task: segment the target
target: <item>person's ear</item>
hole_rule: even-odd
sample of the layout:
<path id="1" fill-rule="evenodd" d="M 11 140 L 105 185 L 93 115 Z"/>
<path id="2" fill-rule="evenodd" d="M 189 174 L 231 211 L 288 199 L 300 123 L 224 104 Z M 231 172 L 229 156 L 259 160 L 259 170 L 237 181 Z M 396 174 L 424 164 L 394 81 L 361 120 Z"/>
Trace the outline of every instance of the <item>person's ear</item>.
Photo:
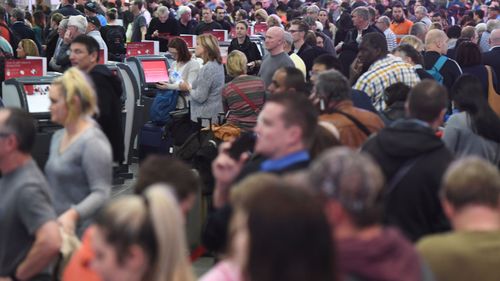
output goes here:
<path id="1" fill-rule="evenodd" d="M 90 54 L 90 58 L 92 62 L 94 62 L 98 63 L 98 59 L 97 59 L 99 51 L 98 49 L 98 51 L 91 53 Z"/>
<path id="2" fill-rule="evenodd" d="M 302 137 L 303 133 L 301 128 L 297 125 L 292 125 L 288 128 L 287 133 L 287 139 L 291 142 L 295 143 L 300 142 L 302 141 Z"/>
<path id="3" fill-rule="evenodd" d="M 148 262 L 148 259 L 145 252 L 144 252 L 143 248 L 136 244 L 131 246 L 130 246 L 127 252 L 124 265 L 129 269 L 136 272 L 138 271 L 142 271 L 146 266 Z"/>
<path id="4" fill-rule="evenodd" d="M 442 199 L 441 202 L 441 204 L 443 208 L 443 210 L 446 216 L 449 220 L 453 220 L 452 219 L 456 213 L 456 211 L 452 204 L 447 200 L 446 199 Z"/>

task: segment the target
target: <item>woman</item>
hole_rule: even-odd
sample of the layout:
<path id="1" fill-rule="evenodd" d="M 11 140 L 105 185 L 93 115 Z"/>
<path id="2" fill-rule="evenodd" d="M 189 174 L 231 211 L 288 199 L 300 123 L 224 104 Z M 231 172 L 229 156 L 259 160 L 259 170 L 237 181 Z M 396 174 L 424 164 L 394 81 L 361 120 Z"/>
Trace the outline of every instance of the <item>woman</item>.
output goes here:
<path id="1" fill-rule="evenodd" d="M 203 64 L 196 79 L 193 81 L 192 88 L 190 92 L 191 110 L 191 120 L 197 122 L 198 118 L 210 118 L 215 122 L 219 113 L 222 112 L 221 92 L 224 85 L 224 69 L 217 38 L 210 34 L 204 34 L 197 37 L 197 43 L 195 51 L 195 55 L 203 60 Z M 207 126 L 210 122 L 203 120 L 202 126 Z"/>
<path id="2" fill-rule="evenodd" d="M 28 56 L 39 56 L 39 52 L 36 44 L 33 40 L 29 39 L 23 39 L 19 42 L 17 50 L 16 48 L 17 56 L 17 58 L 21 59 L 25 59 Z"/>
<path id="3" fill-rule="evenodd" d="M 229 113 L 227 122 L 236 126 L 245 131 L 251 131 L 256 124 L 257 117 L 264 103 L 265 97 L 265 86 L 263 81 L 259 77 L 247 75 L 247 60 L 245 54 L 236 50 L 229 54 L 226 66 L 227 71 L 229 75 L 235 78 L 224 87 L 222 93 L 222 100 L 224 108 L 224 112 Z"/>
<path id="4" fill-rule="evenodd" d="M 275 26 L 282 28 L 281 20 L 278 15 L 273 14 L 271 15 L 269 15 L 266 21 L 268 28 Z"/>
<path id="5" fill-rule="evenodd" d="M 488 104 L 487 100 L 480 94 L 482 90 L 481 80 L 473 75 L 468 74 L 462 76 L 456 81 L 451 90 L 455 107 L 461 112 L 453 115 L 449 119 L 444 130 L 443 141 L 448 148 L 458 156 L 476 155 L 486 159 L 497 166 L 500 162 L 500 119 L 493 111 Z"/>
<path id="6" fill-rule="evenodd" d="M 266 23 L 267 22 L 268 14 L 265 9 L 259 9 L 255 11 L 255 24 L 264 23 Z"/>
<path id="7" fill-rule="evenodd" d="M 127 280 L 132 281 L 193 281 L 194 277 L 191 271 L 187 253 L 183 220 L 181 213 L 172 191 L 161 185 L 151 186 L 146 192 L 144 196 L 132 195 L 125 196 L 110 203 L 100 213 L 96 220 L 95 232 L 92 238 L 92 245 L 95 252 L 95 257 L 92 263 L 92 268 L 101 276 L 102 280 L 113 281 Z"/>
<path id="8" fill-rule="evenodd" d="M 157 10 L 157 16 L 152 19 L 148 27 L 146 37 L 147 40 L 154 40 L 159 41 L 160 51 L 162 52 L 166 52 L 168 47 L 168 36 L 179 36 L 177 21 L 173 17 L 169 17 L 170 11 L 166 6 L 160 6 Z"/>
<path id="9" fill-rule="evenodd" d="M 197 76 L 200 69 L 200 66 L 198 62 L 192 58 L 191 54 L 185 41 L 179 38 L 173 38 L 168 45 L 168 50 L 174 59 L 174 61 L 171 66 L 169 78 L 171 80 L 168 82 L 160 82 L 157 84 L 157 88 L 165 90 L 168 89 L 173 90 L 188 91 Z"/>
<path id="10" fill-rule="evenodd" d="M 328 11 L 325 9 L 321 9 L 319 13 L 318 19 L 321 23 L 323 26 L 323 31 L 321 31 L 329 37 L 329 38 L 333 39 L 336 29 L 335 25 L 331 23 L 330 22 L 328 18 Z"/>
<path id="11" fill-rule="evenodd" d="M 470 74 L 476 76 L 481 82 L 483 86 L 481 91 L 487 100 L 488 94 L 488 71 L 486 67 L 482 61 L 482 55 L 480 50 L 477 44 L 470 42 L 463 42 L 457 46 L 456 55 L 456 61 L 460 66 L 462 70 L 463 74 Z M 491 71 L 492 73 L 492 77 L 493 87 L 498 90 L 499 89 L 496 76 L 495 71 Z"/>
<path id="12" fill-rule="evenodd" d="M 239 21 L 236 25 L 236 38 L 233 39 L 228 49 L 228 54 L 235 50 L 243 52 L 246 56 L 248 63 L 248 74 L 257 74 L 260 67 L 262 61 L 262 57 L 260 52 L 256 44 L 249 39 L 248 34 L 248 25 L 246 21 Z"/>
<path id="13" fill-rule="evenodd" d="M 274 180 L 255 184 L 263 185 L 249 195 L 241 203 L 236 205 L 236 210 L 232 218 L 231 228 L 233 233 L 232 242 L 232 248 L 234 252 L 234 259 L 242 271 L 243 280 L 262 281 L 284 280 L 291 281 L 316 280 L 331 281 L 336 279 L 334 265 L 334 249 L 330 227 L 319 202 L 305 190 L 290 186 L 291 184 L 273 175 Z"/>
<path id="14" fill-rule="evenodd" d="M 58 221 L 67 232 L 76 232 L 80 236 L 91 221 L 92 216 L 104 203 L 109 197 L 111 188 L 112 172 L 112 153 L 110 143 L 104 134 L 98 127 L 91 117 L 97 112 L 97 102 L 95 94 L 88 77 L 78 69 L 73 67 L 67 70 L 63 76 L 57 78 L 52 84 L 49 91 L 51 118 L 52 122 L 62 125 L 64 128 L 54 133 L 51 141 L 49 158 L 45 167 L 45 171 L 51 190 L 55 210 L 58 215 Z"/>
<path id="15" fill-rule="evenodd" d="M 46 15 L 41 11 L 36 11 L 33 13 L 34 25 L 32 29 L 34 31 L 36 40 L 42 45 L 45 45 L 46 41 L 45 40 L 45 36 L 44 31 L 46 24 Z"/>
<path id="16" fill-rule="evenodd" d="M 100 28 L 101 35 L 106 44 L 108 48 L 108 60 L 121 62 L 124 60 L 126 53 L 125 43 L 126 39 L 126 31 L 124 27 L 119 24 L 116 20 L 118 16 L 117 9 L 111 7 L 106 13 L 107 25 Z"/>

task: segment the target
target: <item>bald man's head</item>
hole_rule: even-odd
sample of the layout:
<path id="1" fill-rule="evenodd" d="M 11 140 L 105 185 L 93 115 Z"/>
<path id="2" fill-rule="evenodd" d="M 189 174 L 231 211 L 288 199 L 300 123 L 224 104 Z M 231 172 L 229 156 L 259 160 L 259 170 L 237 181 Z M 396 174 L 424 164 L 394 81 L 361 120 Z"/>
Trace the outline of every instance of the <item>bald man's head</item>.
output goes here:
<path id="1" fill-rule="evenodd" d="M 495 47 L 500 46 L 500 29 L 496 29 L 492 31 L 489 39 L 490 43 L 490 47 Z"/>
<path id="2" fill-rule="evenodd" d="M 280 53 L 283 52 L 284 32 L 283 28 L 277 27 L 272 27 L 267 30 L 265 37 L 265 48 L 272 54 L 270 55 L 275 55 Z"/>
<path id="3" fill-rule="evenodd" d="M 447 40 L 448 42 L 448 38 L 445 32 L 441 30 L 434 29 L 429 31 L 426 35 L 425 40 L 426 51 L 434 51 L 444 55 L 445 54 L 447 53 L 448 45 Z"/>

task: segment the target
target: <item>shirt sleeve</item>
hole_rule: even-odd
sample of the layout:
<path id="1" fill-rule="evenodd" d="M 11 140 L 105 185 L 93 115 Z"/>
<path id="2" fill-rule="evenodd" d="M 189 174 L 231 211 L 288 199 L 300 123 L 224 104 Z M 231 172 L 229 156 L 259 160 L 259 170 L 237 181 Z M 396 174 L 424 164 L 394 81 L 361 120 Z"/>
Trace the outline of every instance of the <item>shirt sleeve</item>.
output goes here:
<path id="1" fill-rule="evenodd" d="M 84 219 L 94 214 L 104 203 L 110 197 L 112 177 L 112 156 L 110 144 L 104 139 L 97 137 L 95 137 L 84 145 L 82 156 L 82 161 L 83 169 L 86 175 L 89 184 L 90 194 L 74 207 L 80 216 L 80 219 Z"/>
<path id="2" fill-rule="evenodd" d="M 43 191 L 41 187 L 34 184 L 31 184 L 20 189 L 17 202 L 16 203 L 18 213 L 24 225 L 27 229 L 30 235 L 34 235 L 41 226 L 47 222 L 56 219 L 56 215 L 51 203 L 48 193 Z"/>

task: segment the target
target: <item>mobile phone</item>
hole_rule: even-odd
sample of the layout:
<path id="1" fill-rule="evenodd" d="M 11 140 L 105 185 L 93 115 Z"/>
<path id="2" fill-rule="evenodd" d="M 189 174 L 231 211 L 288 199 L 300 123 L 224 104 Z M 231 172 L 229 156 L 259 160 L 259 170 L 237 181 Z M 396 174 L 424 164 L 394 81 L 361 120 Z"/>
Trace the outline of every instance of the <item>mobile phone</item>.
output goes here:
<path id="1" fill-rule="evenodd" d="M 250 152 L 253 151 L 256 141 L 256 137 L 255 133 L 251 132 L 247 133 L 244 133 L 232 143 L 231 147 L 228 151 L 229 156 L 235 160 L 239 160 L 242 153 L 246 152 Z"/>

